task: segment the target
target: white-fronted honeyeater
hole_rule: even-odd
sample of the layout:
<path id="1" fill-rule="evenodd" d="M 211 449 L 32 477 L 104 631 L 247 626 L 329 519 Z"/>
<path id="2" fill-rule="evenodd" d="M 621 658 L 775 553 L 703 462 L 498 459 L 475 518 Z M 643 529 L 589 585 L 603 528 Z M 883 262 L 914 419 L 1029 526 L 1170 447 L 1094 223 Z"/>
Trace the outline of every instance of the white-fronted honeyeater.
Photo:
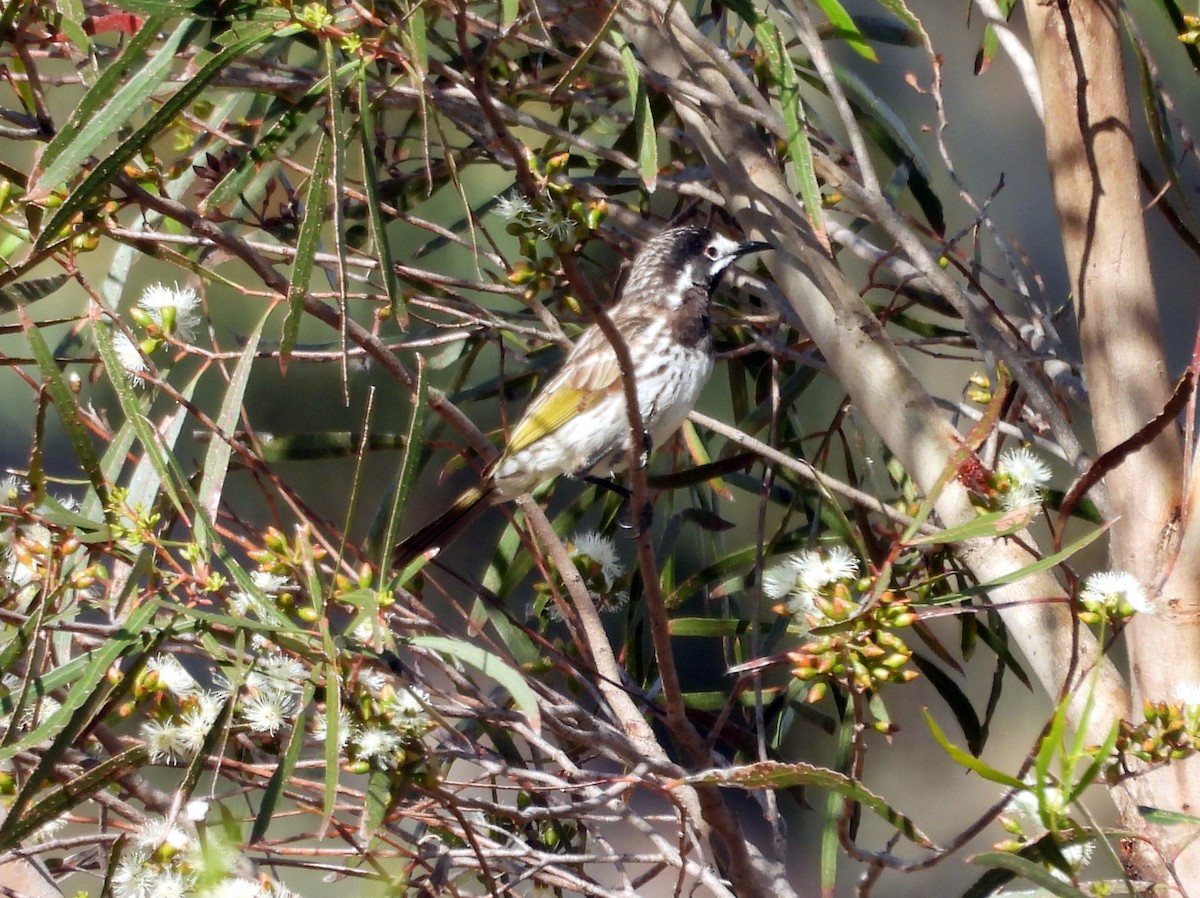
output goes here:
<path id="1" fill-rule="evenodd" d="M 634 259 L 618 300 L 607 313 L 628 347 L 645 434 L 650 447 L 658 447 L 678 429 L 692 409 L 713 368 L 710 298 L 723 272 L 741 255 L 770 248 L 765 242 L 739 242 L 701 227 L 684 226 L 669 228 L 646 242 Z M 561 474 L 608 476 L 628 467 L 631 456 L 631 431 L 618 355 L 600 328 L 594 324 L 585 330 L 559 369 L 536 394 L 510 434 L 502 456 L 488 469 L 482 484 L 467 491 L 443 514 L 396 546 L 394 562 L 401 566 L 430 548 L 443 546 L 481 509 L 516 497 Z"/>

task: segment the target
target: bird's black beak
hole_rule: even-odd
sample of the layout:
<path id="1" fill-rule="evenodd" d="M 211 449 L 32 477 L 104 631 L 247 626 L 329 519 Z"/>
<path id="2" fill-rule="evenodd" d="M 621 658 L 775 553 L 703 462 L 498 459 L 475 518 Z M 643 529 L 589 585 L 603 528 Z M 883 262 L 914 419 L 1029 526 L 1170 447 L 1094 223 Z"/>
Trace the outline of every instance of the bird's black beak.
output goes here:
<path id="1" fill-rule="evenodd" d="M 737 256 L 740 257 L 747 254 L 759 252 L 774 249 L 773 245 L 767 242 L 759 241 L 748 241 L 740 244 L 737 249 Z"/>

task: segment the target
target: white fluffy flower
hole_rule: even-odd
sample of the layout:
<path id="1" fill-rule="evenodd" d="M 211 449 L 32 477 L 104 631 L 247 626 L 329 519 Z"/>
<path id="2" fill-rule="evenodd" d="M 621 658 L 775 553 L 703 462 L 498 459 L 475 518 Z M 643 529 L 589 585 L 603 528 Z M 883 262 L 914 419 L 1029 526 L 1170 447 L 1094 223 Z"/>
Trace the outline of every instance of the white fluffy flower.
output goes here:
<path id="1" fill-rule="evenodd" d="M 572 557 L 585 556 L 600 566 L 601 573 L 610 587 L 625 571 L 617 556 L 616 548 L 612 540 L 594 531 L 587 531 L 571 538 Z"/>
<path id="2" fill-rule="evenodd" d="M 857 578 L 859 571 L 859 561 L 847 547 L 836 544 L 824 552 L 808 549 L 797 552 L 784 561 L 766 570 L 763 579 L 763 592 L 768 598 L 784 603 L 786 611 L 802 624 L 806 624 L 806 617 L 814 611 L 816 598 L 826 592 L 830 586 Z"/>
<path id="3" fill-rule="evenodd" d="M 1154 613 L 1155 607 L 1141 583 L 1132 574 L 1122 571 L 1105 571 L 1090 575 L 1084 583 L 1079 596 L 1080 601 L 1086 609 L 1098 613 L 1116 614 L 1123 616 L 1136 612 L 1150 614 Z"/>
<path id="4" fill-rule="evenodd" d="M 402 732 L 413 735 L 420 735 L 434 726 L 425 704 L 429 699 L 429 695 L 417 687 L 397 687 L 386 707 L 392 713 L 395 726 Z"/>
<path id="5" fill-rule="evenodd" d="M 825 585 L 856 579 L 859 573 L 859 561 L 845 545 L 835 545 L 829 549 L 822 565 L 822 572 Z"/>
<path id="6" fill-rule="evenodd" d="M 1018 791 L 1011 798 L 1005 808 L 1006 813 L 1023 818 L 1028 822 L 1039 826 L 1043 825 L 1042 808 L 1049 816 L 1056 817 L 1065 812 L 1066 808 L 1063 792 L 1059 787 L 1047 783 L 1043 784 L 1040 802 L 1036 787 L 1036 781 L 1032 771 L 1023 778 L 1027 788 Z"/>
<path id="7" fill-rule="evenodd" d="M 846 546 L 834 545 L 825 555 L 814 549 L 804 549 L 763 572 L 762 591 L 769 599 L 814 598 L 826 587 L 858 577 L 858 560 Z"/>
<path id="8" fill-rule="evenodd" d="M 190 839 L 182 829 L 166 818 L 157 816 L 149 816 L 140 826 L 134 837 L 134 842 L 138 847 L 153 853 L 161 846 L 167 846 L 177 852 L 188 848 L 190 844 Z"/>
<path id="9" fill-rule="evenodd" d="M 272 689 L 260 689 L 242 700 L 240 710 L 242 717 L 254 732 L 274 734 L 290 719 L 295 710 L 296 702 L 292 695 Z"/>
<path id="10" fill-rule="evenodd" d="M 66 827 L 68 822 L 65 815 L 53 819 L 42 825 L 29 836 L 30 843 L 35 844 L 42 844 L 50 841 L 54 839 L 60 831 Z"/>
<path id="11" fill-rule="evenodd" d="M 130 383 L 138 387 L 143 384 L 143 375 L 148 371 L 149 366 L 138 345 L 126 333 L 120 332 L 113 337 L 113 348 L 119 363 Z"/>
<path id="12" fill-rule="evenodd" d="M 1040 501 L 1042 488 L 1051 480 L 1051 469 L 1042 459 L 1029 449 L 1021 447 L 1007 450 L 1001 457 L 997 469 L 999 474 L 1007 478 L 1007 488 L 1002 496 L 1001 503 L 1006 510 L 1015 510 L 1033 505 Z"/>
<path id="13" fill-rule="evenodd" d="M 151 763 L 165 761 L 172 762 L 179 759 L 188 757 L 192 754 L 191 743 L 183 726 L 171 720 L 165 721 L 150 720 L 141 724 L 141 735 L 146 745 Z"/>
<path id="14" fill-rule="evenodd" d="M 339 753 L 343 750 L 348 742 L 352 733 L 351 726 L 351 718 L 345 708 L 339 708 L 337 730 L 336 734 Z M 324 713 L 314 716 L 311 735 L 319 742 L 323 743 L 329 740 L 328 721 L 326 716 Z"/>
<path id="15" fill-rule="evenodd" d="M 148 898 L 185 898 L 192 893 L 194 883 L 193 878 L 179 870 L 172 869 L 160 870 L 155 874 L 151 883 Z"/>
<path id="16" fill-rule="evenodd" d="M 180 727 L 188 756 L 193 756 L 200 750 L 209 733 L 216 724 L 222 712 L 225 698 L 219 694 L 212 692 L 199 692 L 195 697 L 195 704 L 184 713 L 180 723 Z"/>
<path id="17" fill-rule="evenodd" d="M 272 651 L 260 657 L 255 663 L 254 667 L 247 676 L 246 683 L 251 688 L 269 690 L 291 694 L 300 694 L 308 677 L 308 669 L 299 661 L 276 651 Z"/>
<path id="18" fill-rule="evenodd" d="M 266 594 L 273 595 L 284 591 L 298 588 L 285 576 L 262 570 L 251 571 L 251 579 L 257 589 Z M 262 616 L 265 610 L 261 597 L 252 591 L 246 590 L 235 590 L 232 594 L 230 600 L 230 609 L 240 616 L 245 616 L 252 612 Z"/>
<path id="19" fill-rule="evenodd" d="M 8 505 L 19 505 L 22 498 L 24 487 L 23 480 L 14 475 L 9 475 L 0 480 L 0 503 Z"/>
<path id="20" fill-rule="evenodd" d="M 138 304 L 164 332 L 175 335 L 185 341 L 191 341 L 200 320 L 196 310 L 199 304 L 199 298 L 194 290 L 176 285 L 169 287 L 164 284 L 158 283 L 147 286 L 138 302 Z"/>
<path id="21" fill-rule="evenodd" d="M 391 756 L 401 745 L 401 738 L 399 734 L 374 726 L 363 728 L 354 734 L 353 743 L 356 756 L 363 760 L 374 760 L 380 768 L 390 767 L 392 761 Z"/>
<path id="22" fill-rule="evenodd" d="M 774 601 L 784 600 L 798 586 L 797 573 L 795 566 L 789 560 L 785 560 L 766 569 L 763 574 L 762 589 L 765 596 Z"/>
<path id="23" fill-rule="evenodd" d="M 494 207 L 495 214 L 508 221 L 515 221 L 528 216 L 533 212 L 533 208 L 525 197 L 519 193 L 515 192 L 498 199 Z"/>
<path id="24" fill-rule="evenodd" d="M 383 672 L 373 669 L 363 669 L 358 672 L 358 681 L 360 685 L 377 695 L 383 691 L 389 684 L 389 679 Z"/>
<path id="25" fill-rule="evenodd" d="M 251 880 L 235 877 L 229 877 L 204 890 L 200 895 L 204 898 L 262 898 L 264 892 L 259 883 Z"/>
<path id="26" fill-rule="evenodd" d="M 288 577 L 263 570 L 251 571 L 251 581 L 264 592 L 274 593 L 297 587 L 290 582 Z"/>
<path id="27" fill-rule="evenodd" d="M 147 671 L 156 673 L 160 684 L 168 691 L 179 698 L 187 697 L 199 691 L 199 687 L 196 681 L 187 671 L 175 655 L 171 654 L 154 656 L 146 664 Z"/>
<path id="28" fill-rule="evenodd" d="M 157 874 L 155 868 L 150 865 L 148 853 L 143 850 L 131 850 L 124 853 L 113 872 L 111 883 L 113 895 L 117 898 L 150 898 Z"/>
<path id="29" fill-rule="evenodd" d="M 552 205 L 547 208 L 534 210 L 529 217 L 532 222 L 541 232 L 544 236 L 565 242 L 573 239 L 575 232 L 575 222 L 557 206 Z"/>

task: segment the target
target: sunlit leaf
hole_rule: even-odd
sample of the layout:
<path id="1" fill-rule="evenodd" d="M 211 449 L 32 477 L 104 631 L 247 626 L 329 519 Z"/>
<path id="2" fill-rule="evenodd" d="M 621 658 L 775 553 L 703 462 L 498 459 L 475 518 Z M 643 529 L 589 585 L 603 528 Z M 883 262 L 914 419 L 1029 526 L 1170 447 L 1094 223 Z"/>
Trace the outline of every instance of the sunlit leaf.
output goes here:
<path id="1" fill-rule="evenodd" d="M 685 777 L 678 783 L 692 785 L 707 784 L 748 789 L 786 789 L 801 786 L 815 786 L 828 789 L 843 797 L 859 803 L 875 812 L 911 841 L 931 849 L 934 845 L 909 818 L 897 811 L 886 801 L 850 778 L 833 770 L 802 763 L 759 762 L 747 765 L 706 771 Z"/>
<path id="2" fill-rule="evenodd" d="M 273 38 L 277 39 L 293 33 L 301 26 L 258 25 L 247 29 L 241 38 L 233 41 L 205 61 L 187 81 L 183 82 L 177 91 L 162 103 L 154 113 L 113 151 L 102 159 L 82 182 L 55 211 L 36 239 L 35 249 L 43 249 L 59 237 L 75 215 L 93 203 L 131 158 L 165 129 L 179 113 L 198 97 L 211 81 L 237 57 Z"/>
<path id="3" fill-rule="evenodd" d="M 926 722 L 935 739 L 938 743 L 954 761 L 990 781 L 995 782 L 1010 788 L 1023 789 L 1027 786 L 1017 778 L 991 767 L 963 750 L 952 744 L 946 737 L 927 710 L 924 713 Z"/>
<path id="4" fill-rule="evenodd" d="M 35 197 L 55 187 L 74 174 L 102 143 L 116 135 L 143 106 L 152 93 L 160 88 L 178 64 L 177 53 L 200 34 L 204 24 L 192 19 L 185 19 L 130 79 L 117 90 L 119 79 L 134 65 L 140 63 L 166 21 L 162 16 L 147 20 L 132 38 L 117 61 L 107 67 L 53 140 L 49 143 L 39 159 L 40 174 L 29 192 Z"/>
<path id="5" fill-rule="evenodd" d="M 333 142 L 328 132 L 323 130 L 304 198 L 304 215 L 298 236 L 288 295 L 288 310 L 284 321 L 279 356 L 281 370 L 285 370 L 295 344 L 303 314 L 304 301 L 307 297 L 321 230 L 325 222 L 325 199 L 328 179 L 333 161 Z"/>

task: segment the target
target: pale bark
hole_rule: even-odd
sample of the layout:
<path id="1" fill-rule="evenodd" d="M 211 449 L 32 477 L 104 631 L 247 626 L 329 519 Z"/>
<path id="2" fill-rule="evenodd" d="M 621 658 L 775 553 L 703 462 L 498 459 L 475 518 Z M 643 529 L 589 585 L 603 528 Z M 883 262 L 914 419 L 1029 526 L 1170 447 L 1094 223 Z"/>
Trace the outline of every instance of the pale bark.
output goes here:
<path id="1" fill-rule="evenodd" d="M 1139 432 L 1162 412 L 1171 394 L 1146 234 L 1132 118 L 1126 90 L 1117 4 L 1103 0 L 1068 3 L 1025 3 L 1044 101 L 1047 156 L 1076 312 L 1098 451 L 1106 452 Z M 1173 422 L 1127 457 L 1104 479 L 1114 523 L 1110 549 L 1112 567 L 1133 573 L 1154 593 L 1161 589 L 1158 615 L 1137 615 L 1127 630 L 1132 692 L 1136 709 L 1146 700 L 1169 701 L 1179 698 L 1181 685 L 1200 683 L 1200 621 L 1196 586 L 1200 572 L 1192 553 L 1186 553 L 1166 580 L 1178 544 L 1174 534 L 1180 511 L 1184 459 L 1180 435 Z M 1200 811 L 1200 766 L 1187 762 L 1149 773 L 1136 787 L 1146 804 L 1194 814 Z M 1175 864 L 1183 888 L 1200 892 L 1200 851 L 1193 846 Z M 1160 845 L 1169 852 L 1195 834 L 1185 826 L 1159 831 Z"/>

